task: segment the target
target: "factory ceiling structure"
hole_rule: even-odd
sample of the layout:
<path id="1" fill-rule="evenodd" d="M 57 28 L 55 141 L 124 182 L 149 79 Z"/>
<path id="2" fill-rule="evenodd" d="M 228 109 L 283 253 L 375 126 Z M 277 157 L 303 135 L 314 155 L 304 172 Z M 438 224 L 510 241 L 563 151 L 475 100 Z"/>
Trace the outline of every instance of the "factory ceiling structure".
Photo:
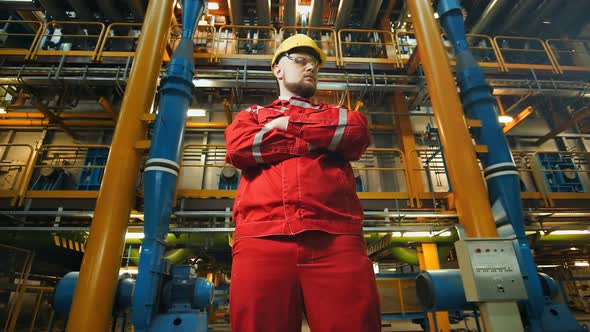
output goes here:
<path id="1" fill-rule="evenodd" d="M 446 147 L 438 116 L 448 109 L 439 105 L 440 91 L 435 90 L 427 58 L 433 41 L 443 45 L 445 54 L 438 64 L 457 77 L 464 68 L 437 12 L 432 19 L 437 30 L 432 39 L 423 40 L 413 0 L 279 0 L 210 0 L 196 23 L 193 39 L 194 72 L 178 181 L 175 192 L 166 256 L 172 263 L 190 263 L 205 273 L 227 277 L 231 269 L 232 207 L 241 173 L 226 162 L 223 132 L 239 111 L 253 104 L 268 105 L 278 96 L 277 83 L 269 68 L 272 55 L 282 40 L 298 32 L 313 38 L 329 57 L 319 74 L 317 101 L 344 105 L 367 116 L 373 144 L 353 167 L 365 216 L 364 227 L 369 254 L 378 270 L 413 274 L 423 269 L 423 243 L 435 243 L 442 267 L 457 265 L 457 254 L 452 244 L 461 237 L 464 201 L 451 178 L 453 152 L 463 146 Z M 163 78 L 181 39 L 185 10 L 182 1 L 162 0 L 87 1 L 71 0 L 0 0 L 0 180 L 0 249 L 14 253 L 0 256 L 0 266 L 13 267 L 0 272 L 0 281 L 22 269 L 41 285 L 52 285 L 67 272 L 79 270 L 89 236 L 97 220 L 123 217 L 118 229 L 124 233 L 121 271 L 136 272 L 146 210 L 143 173 L 161 107 Z M 577 273 L 574 267 L 588 265 L 590 247 L 590 0 L 460 0 L 468 47 L 493 91 L 494 105 L 520 178 L 524 225 L 535 263 L 555 278 Z M 477 141 L 483 122 L 474 117 L 466 119 L 483 178 L 485 156 L 493 148 Z M 573 306 L 587 311 L 581 300 L 588 292 L 564 290 Z M 100 230 L 112 236 L 115 231 L 106 223 Z M 12 314 L 5 317 L 9 324 L 18 319 Z M 105 186 L 119 189 L 107 193 Z"/>

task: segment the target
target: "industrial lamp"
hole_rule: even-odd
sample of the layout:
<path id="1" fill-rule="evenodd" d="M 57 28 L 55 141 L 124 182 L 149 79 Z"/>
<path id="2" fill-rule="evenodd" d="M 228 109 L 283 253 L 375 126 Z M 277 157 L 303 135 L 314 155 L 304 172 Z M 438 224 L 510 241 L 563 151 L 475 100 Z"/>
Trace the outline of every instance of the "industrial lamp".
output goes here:
<path id="1" fill-rule="evenodd" d="M 514 119 L 513 117 L 506 114 L 504 108 L 502 104 L 499 96 L 496 96 L 497 103 L 499 112 L 500 114 L 498 117 L 498 122 L 502 124 L 507 124 L 513 121 Z"/>

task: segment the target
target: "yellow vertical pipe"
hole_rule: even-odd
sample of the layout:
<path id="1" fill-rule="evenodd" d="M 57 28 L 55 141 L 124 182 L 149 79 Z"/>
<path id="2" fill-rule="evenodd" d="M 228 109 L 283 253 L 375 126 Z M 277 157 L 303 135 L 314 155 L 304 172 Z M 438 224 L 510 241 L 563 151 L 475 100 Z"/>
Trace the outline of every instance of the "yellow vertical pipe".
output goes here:
<path id="1" fill-rule="evenodd" d="M 413 127 L 410 119 L 408 106 L 403 93 L 396 93 L 393 98 L 394 104 L 394 112 L 399 115 L 396 115 L 395 120 L 398 127 L 398 133 L 401 143 L 401 148 L 405 155 L 406 164 L 408 180 L 410 188 L 407 189 L 411 193 L 410 196 L 411 206 L 421 207 L 422 205 L 419 194 L 424 191 L 422 177 L 420 171 L 420 161 L 417 154 L 411 152 L 416 150 L 416 146 Z M 402 112 L 408 115 L 401 115 Z M 413 200 L 416 201 L 414 206 Z"/>
<path id="2" fill-rule="evenodd" d="M 422 243 L 417 249 L 420 267 L 421 270 L 440 270 L 440 265 L 437 247 L 437 243 Z M 451 330 L 450 322 L 448 312 L 443 311 L 432 313 L 428 313 L 430 332 L 450 332 Z M 436 316 L 436 325 L 438 330 L 435 329 L 434 318 L 434 313 Z"/>
<path id="3" fill-rule="evenodd" d="M 458 217 L 469 237 L 496 237 L 497 234 L 481 172 L 479 168 L 475 153 L 474 145 L 468 131 L 465 118 L 459 98 L 455 81 L 451 73 L 450 66 L 434 16 L 434 12 L 429 0 L 408 0 L 408 4 L 413 20 L 417 42 L 427 82 L 432 105 L 445 155 L 449 175 L 456 201 Z"/>
<path id="4" fill-rule="evenodd" d="M 131 208 L 136 194 L 136 180 L 138 175 L 140 159 L 143 152 L 134 148 L 136 142 L 145 138 L 146 132 L 141 116 L 149 109 L 154 97 L 169 29 L 173 0 L 153 0 L 149 2 L 132 69 L 127 85 L 104 174 L 101 188 L 99 194 L 76 290 L 74 296 L 67 327 L 67 332 L 94 331 L 107 331 L 110 324 L 120 265 L 124 247 L 125 236 Z"/>

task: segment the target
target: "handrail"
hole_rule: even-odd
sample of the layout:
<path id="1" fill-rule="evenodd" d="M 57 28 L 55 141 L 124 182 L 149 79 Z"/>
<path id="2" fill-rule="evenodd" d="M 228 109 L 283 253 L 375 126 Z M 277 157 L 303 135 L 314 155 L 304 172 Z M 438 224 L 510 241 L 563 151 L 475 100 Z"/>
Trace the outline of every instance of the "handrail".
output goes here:
<path id="1" fill-rule="evenodd" d="M 75 21 L 52 21 L 45 24 L 37 46 L 30 58 L 33 59 L 39 56 L 60 56 L 64 55 L 69 56 L 89 56 L 92 62 L 96 59 L 101 42 L 104 35 L 105 25 L 99 22 Z M 80 39 L 84 40 L 91 39 L 89 40 L 96 39 L 95 45 L 93 50 L 72 50 L 73 43 L 66 48 L 66 44 L 62 44 L 61 50 L 47 50 L 42 48 L 46 46 L 45 44 L 51 42 L 51 39 L 56 36 L 60 38 L 71 38 L 75 40 Z M 86 29 L 80 29 L 85 32 L 85 34 L 55 34 L 55 29 L 60 26 L 68 27 L 69 26 L 86 26 Z M 87 29 L 91 27 L 100 28 L 100 32 L 97 34 L 89 34 Z M 50 34 L 48 28 L 54 28 Z"/>
<path id="2" fill-rule="evenodd" d="M 215 39 L 217 32 L 214 26 L 207 25 L 198 25 L 195 29 L 193 37 L 193 58 L 204 58 L 214 62 L 215 56 Z M 171 27 L 170 32 L 169 43 L 173 51 L 177 47 L 180 41 L 182 26 L 181 24 L 176 24 Z"/>
<path id="3" fill-rule="evenodd" d="M 277 37 L 277 32 L 275 28 L 271 26 L 226 25 L 224 25 L 219 28 L 215 38 L 214 52 L 217 62 L 222 58 L 236 59 L 234 58 L 244 58 L 262 60 L 271 60 L 278 45 L 276 41 Z"/>
<path id="4" fill-rule="evenodd" d="M 520 175 L 520 179 L 524 181 L 522 173 L 530 173 L 534 185 L 537 189 L 537 191 L 528 191 L 522 192 L 523 199 L 541 199 L 545 207 L 551 207 L 555 206 L 552 199 L 551 194 L 544 180 L 539 177 L 545 170 L 539 171 L 541 168 L 536 157 L 536 153 L 545 153 L 545 152 L 512 150 L 512 154 L 517 165 L 517 170 Z M 431 155 L 427 159 L 442 158 L 437 153 L 438 149 L 414 149 L 408 152 L 408 159 L 413 153 L 417 153 L 422 163 L 427 156 L 421 154 L 427 153 Z M 429 193 L 433 194 L 433 198 L 440 198 L 440 193 L 447 193 L 447 191 L 435 191 Z M 427 197 L 428 191 L 425 191 L 420 193 L 416 193 L 416 198 Z M 409 169 L 406 171 L 411 172 L 415 171 L 424 172 L 427 170 L 423 167 L 416 169 Z M 434 171 L 441 170 L 442 165 L 436 165 L 435 167 L 430 169 L 430 171 Z M 574 198 L 586 198 L 579 195 Z M 519 157 L 523 162 L 519 163 Z M 554 152 L 557 153 L 565 153 L 563 152 Z M 552 195 L 556 196 L 560 195 Z"/>
<path id="5" fill-rule="evenodd" d="M 424 153 L 431 155 L 427 158 L 427 161 L 432 162 L 442 163 L 442 155 L 439 149 L 427 148 L 418 148 L 407 151 L 408 157 L 406 158 L 410 158 L 410 154 L 417 153 L 418 159 L 420 162 L 421 168 L 410 170 L 407 171 L 425 171 L 427 170 L 423 167 L 424 163 Z M 431 171 L 435 171 L 446 170 L 443 165 L 438 165 L 438 164 L 433 167 L 429 167 Z"/>
<path id="6" fill-rule="evenodd" d="M 359 172 L 364 172 L 373 171 L 382 172 L 386 171 L 397 172 L 402 172 L 404 177 L 403 181 L 406 191 L 393 192 L 389 191 L 366 191 L 359 194 L 364 198 L 370 199 L 383 198 L 408 198 L 412 197 L 411 188 L 408 182 L 408 177 L 406 171 L 405 155 L 400 149 L 392 148 L 369 148 L 361 158 L 360 160 L 352 163 L 352 170 Z M 198 168 L 202 169 L 213 168 L 222 169 L 232 166 L 225 162 L 226 149 L 225 145 L 189 144 L 184 146 L 180 166 L 181 179 L 190 168 Z M 212 182 L 207 173 L 203 170 L 191 175 L 190 179 L 198 179 L 195 181 L 201 189 L 192 189 L 184 187 L 177 190 L 180 197 L 233 197 L 236 193 L 231 190 L 227 190 L 211 189 Z M 370 166 L 375 163 L 376 158 L 385 158 L 389 155 L 391 160 L 379 161 L 385 163 L 392 161 L 391 165 L 380 165 Z M 369 186 L 374 185 L 374 177 L 367 181 L 368 177 L 366 174 L 364 184 Z M 399 157 L 399 162 L 395 160 Z"/>
<path id="7" fill-rule="evenodd" d="M 139 27 L 140 32 L 143 25 L 143 23 L 111 23 L 107 28 L 103 36 L 96 58 L 97 61 L 101 61 L 105 57 L 127 57 L 134 56 L 135 54 L 137 43 L 139 39 L 140 34 L 134 35 L 115 35 L 115 29 L 121 27 Z M 108 48 L 107 43 L 114 40 L 129 40 L 133 43 L 132 50 L 122 51 L 109 50 L 105 50 L 105 48 Z M 113 32 L 112 36 L 109 34 Z"/>
<path id="8" fill-rule="evenodd" d="M 365 173 L 366 185 L 368 190 L 359 195 L 362 198 L 372 199 L 375 198 L 382 198 L 384 193 L 394 194 L 393 193 L 401 194 L 395 198 L 406 198 L 409 200 L 410 206 L 413 206 L 413 196 L 412 188 L 409 182 L 409 177 L 407 171 L 406 157 L 403 151 L 397 148 L 368 148 L 358 161 L 351 162 L 353 171 L 375 171 L 379 172 L 384 171 L 390 171 L 394 174 L 401 172 L 403 175 L 403 183 L 405 187 L 406 191 L 388 191 L 384 190 L 374 191 L 376 190 L 371 191 L 372 181 L 368 180 L 369 175 Z M 379 163 L 386 163 L 390 160 L 384 161 L 379 161 L 378 158 L 385 158 L 388 154 L 392 158 L 391 165 L 379 165 Z M 397 156 L 399 159 L 399 167 L 394 166 L 398 163 L 394 160 Z M 376 166 L 370 166 L 375 162 Z M 397 195 L 389 195 L 391 198 Z"/>
<path id="9" fill-rule="evenodd" d="M 493 40 L 506 69 L 529 69 L 550 70 L 555 73 L 559 73 L 559 69 L 548 48 L 544 41 L 538 38 L 506 36 L 495 36 Z M 515 55 L 522 59 L 523 56 L 529 60 L 531 56 L 536 55 L 538 59 L 530 59 L 536 62 L 542 61 L 539 63 L 524 62 L 520 59 L 515 58 Z M 511 40 L 514 43 L 523 43 L 522 47 L 518 48 L 510 45 Z M 502 45 L 506 42 L 506 46 Z M 536 44 L 537 48 L 533 48 Z"/>
<path id="10" fill-rule="evenodd" d="M 286 34 L 291 31 L 295 33 L 302 33 L 307 35 L 313 39 L 320 47 L 326 55 L 326 62 L 334 62 L 339 66 L 340 57 L 336 30 L 332 28 L 322 27 L 314 27 L 292 26 L 285 26 L 280 28 L 278 33 L 281 43 L 286 38 Z M 328 32 L 325 35 L 321 32 Z"/>
<path id="11" fill-rule="evenodd" d="M 395 31 L 395 42 L 397 57 L 399 60 L 399 66 L 402 67 L 407 63 L 415 51 L 417 47 L 417 43 L 407 43 L 403 42 L 404 38 L 410 36 L 414 36 L 413 40 L 415 41 L 415 33 L 412 31 L 400 31 Z"/>
<path id="12" fill-rule="evenodd" d="M 90 149 L 102 149 L 109 150 L 111 146 L 100 144 L 70 145 L 54 144 L 41 145 L 37 150 L 37 157 L 31 165 L 32 170 L 26 186 L 28 190 L 25 195 L 30 197 L 33 192 L 55 191 L 59 190 L 63 191 L 64 189 L 55 188 L 47 189 L 34 189 L 35 184 L 32 180 L 36 171 L 41 172 L 41 169 L 46 169 L 50 177 L 53 173 L 52 169 L 63 169 L 74 170 L 68 175 L 83 177 L 96 177 L 97 174 L 91 171 L 84 174 L 84 170 L 103 169 L 106 167 L 106 155 L 96 155 L 95 159 L 104 161 L 102 165 L 87 165 L 83 162 L 89 157 L 88 153 Z M 64 190 L 70 192 L 93 191 L 99 191 L 96 184 L 91 185 L 82 183 L 83 179 L 77 185 L 77 189 L 66 189 Z M 80 189 L 85 186 L 94 187 L 89 189 Z M 37 181 L 41 177 L 41 173 L 38 173 Z M 86 197 L 89 194 L 80 194 Z"/>
<path id="13" fill-rule="evenodd" d="M 41 33 L 43 25 L 41 22 L 28 20 L 23 21 L 19 20 L 0 20 L 0 24 L 5 26 L 16 23 L 19 24 L 25 24 L 30 25 L 33 30 L 35 30 L 35 33 L 24 33 L 10 32 L 6 31 L 4 32 L 0 31 L 0 40 L 2 41 L 0 45 L 0 55 L 24 55 L 24 60 L 29 59 L 35 47 Z M 4 43 L 9 39 L 11 35 L 17 37 L 19 42 L 22 42 L 23 39 L 27 37 L 33 37 L 31 42 L 26 48 L 10 47 L 4 47 Z M 36 24 L 36 28 L 34 27 Z"/>
<path id="14" fill-rule="evenodd" d="M 401 67 L 408 59 L 416 45 L 403 42 L 401 37 L 414 34 L 410 31 L 398 31 L 394 34 L 387 30 L 357 29 L 342 29 L 337 31 L 331 28 L 319 27 L 286 26 L 277 31 L 273 26 L 222 25 L 217 31 L 213 26 L 198 26 L 194 39 L 197 46 L 194 53 L 195 58 L 206 58 L 210 61 L 218 61 L 222 58 L 233 59 L 247 58 L 263 60 L 269 60 L 286 32 L 293 30 L 302 32 L 312 36 L 326 32 L 318 41 L 321 47 L 327 50 L 327 60 L 341 66 L 346 62 L 363 63 L 386 63 Z M 3 36 L 32 37 L 29 48 L 0 48 L 0 55 L 23 55 L 25 59 L 35 59 L 39 56 L 89 56 L 91 61 L 100 61 L 107 57 L 132 57 L 136 52 L 127 50 L 121 51 L 107 50 L 109 41 L 122 39 L 137 40 L 139 36 L 111 36 L 114 29 L 124 27 L 141 27 L 141 23 L 114 22 L 107 27 L 99 22 L 54 21 L 43 24 L 37 21 L 0 20 L 0 24 L 27 24 L 37 29 L 35 33 L 8 32 L 0 32 L 0 42 Z M 486 60 L 478 62 L 480 66 L 494 68 L 504 72 L 514 69 L 527 69 L 550 70 L 556 73 L 567 71 L 590 71 L 590 50 L 590 40 L 550 39 L 544 41 L 538 38 L 513 36 L 491 36 L 480 34 L 467 34 L 468 39 L 478 38 L 486 41 L 486 46 L 469 46 L 477 59 L 479 53 L 486 52 L 497 61 Z M 45 49 L 48 39 L 58 37 L 79 40 L 96 39 L 92 49 L 70 49 L 74 45 L 56 46 L 61 49 Z M 62 34 L 56 34 L 50 30 L 60 26 L 64 27 L 79 26 L 82 32 Z M 375 49 L 377 56 L 369 57 L 364 54 L 347 54 L 347 49 Z M 171 27 L 170 43 L 173 49 L 178 38 L 180 23 Z M 366 40 L 351 41 L 346 38 L 343 34 L 367 34 Z M 371 41 L 371 33 L 379 42 Z M 504 41 L 513 45 L 504 46 Z M 258 38 L 261 34 L 265 37 Z"/>
<path id="15" fill-rule="evenodd" d="M 560 72 L 569 71 L 590 71 L 590 40 L 551 39 L 545 41 L 549 51 L 556 63 Z M 560 47 L 563 43 L 565 47 Z M 576 48 L 577 44 L 582 44 L 577 47 Z M 577 62 L 581 62 L 583 64 L 578 64 Z"/>
<path id="16" fill-rule="evenodd" d="M 481 34 L 466 34 L 469 49 L 481 68 L 495 68 L 502 72 L 507 72 L 501 54 L 493 40 L 490 36 Z M 443 42 L 449 56 L 452 65 L 455 65 L 455 55 L 453 46 L 448 41 L 446 33 L 440 34 L 443 39 Z M 485 46 L 480 46 L 481 42 L 485 42 Z"/>
<path id="17" fill-rule="evenodd" d="M 344 62 L 367 63 L 381 63 L 392 64 L 397 67 L 398 61 L 396 52 L 395 41 L 394 37 L 391 31 L 384 30 L 362 29 L 342 29 L 338 31 L 338 42 L 341 66 Z M 357 41 L 351 39 L 361 36 Z M 374 38 L 372 42 L 370 38 Z M 347 48 L 351 49 L 347 52 Z M 348 34 L 348 36 L 343 35 Z"/>
<path id="18" fill-rule="evenodd" d="M 25 178 L 27 173 L 27 168 L 29 167 L 34 151 L 33 146 L 26 144 L 17 144 L 5 143 L 0 144 L 0 148 L 5 151 L 1 154 L 8 156 L 10 153 L 9 149 L 18 147 L 28 149 L 24 162 L 16 164 L 12 163 L 4 165 L 4 156 L 0 162 L 0 167 L 7 167 L 12 168 L 17 167 L 17 174 L 15 174 L 14 180 L 11 187 L 5 191 L 2 196 L 5 197 L 12 197 L 10 205 L 14 206 L 18 202 L 23 186 L 25 182 Z M 6 175 L 10 174 L 7 171 Z"/>

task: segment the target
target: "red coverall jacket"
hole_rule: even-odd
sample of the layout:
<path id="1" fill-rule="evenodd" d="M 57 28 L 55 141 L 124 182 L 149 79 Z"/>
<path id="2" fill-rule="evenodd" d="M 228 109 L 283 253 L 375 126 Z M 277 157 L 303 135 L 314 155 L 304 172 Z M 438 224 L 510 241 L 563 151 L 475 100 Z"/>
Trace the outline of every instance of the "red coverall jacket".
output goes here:
<path id="1" fill-rule="evenodd" d="M 318 230 L 336 234 L 362 234 L 363 211 L 356 193 L 356 184 L 350 161 L 359 159 L 369 144 L 370 138 L 365 115 L 350 111 L 346 107 L 326 104 L 315 104 L 306 99 L 293 97 L 289 100 L 277 100 L 267 106 L 252 106 L 240 112 L 225 131 L 227 152 L 226 161 L 243 171 L 234 204 L 233 219 L 236 225 L 235 238 L 277 235 L 291 235 L 310 230 Z M 269 121 L 282 116 L 290 116 L 289 123 L 286 131 L 264 127 Z"/>

